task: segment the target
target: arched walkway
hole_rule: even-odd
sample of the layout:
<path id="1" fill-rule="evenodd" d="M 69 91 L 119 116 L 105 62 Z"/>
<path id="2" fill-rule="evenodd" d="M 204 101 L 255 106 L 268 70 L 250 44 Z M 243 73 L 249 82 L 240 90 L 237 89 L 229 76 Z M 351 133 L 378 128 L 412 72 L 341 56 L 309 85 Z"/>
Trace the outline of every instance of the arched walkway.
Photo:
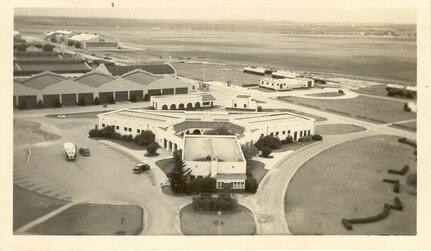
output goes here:
<path id="1" fill-rule="evenodd" d="M 176 110 L 176 106 L 177 105 L 173 104 L 170 106 L 170 110 Z"/>
<path id="2" fill-rule="evenodd" d="M 187 109 L 192 109 L 193 108 L 193 104 L 192 103 L 188 103 L 187 105 Z"/>
<path id="3" fill-rule="evenodd" d="M 200 103 L 198 102 L 195 103 L 195 108 L 200 108 Z"/>
<path id="4" fill-rule="evenodd" d="M 163 105 L 162 108 L 162 110 L 167 110 L 168 108 L 168 106 L 167 105 Z"/>
<path id="5" fill-rule="evenodd" d="M 184 104 L 180 103 L 182 104 L 179 104 L 179 108 L 178 109 L 182 110 L 186 109 L 185 108 Z"/>
<path id="6" fill-rule="evenodd" d="M 192 134 L 197 135 L 201 135 L 202 134 L 200 130 L 199 129 L 195 129 L 192 133 Z"/>

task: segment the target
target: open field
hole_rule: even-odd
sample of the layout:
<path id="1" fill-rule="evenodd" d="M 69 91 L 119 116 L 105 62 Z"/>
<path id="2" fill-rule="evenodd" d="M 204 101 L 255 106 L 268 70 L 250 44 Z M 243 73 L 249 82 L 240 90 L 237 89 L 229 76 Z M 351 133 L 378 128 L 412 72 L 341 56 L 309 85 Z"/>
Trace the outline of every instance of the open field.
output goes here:
<path id="1" fill-rule="evenodd" d="M 28 230 L 29 233 L 44 235 L 135 235 L 141 233 L 143 226 L 143 210 L 140 206 L 122 205 L 102 205 L 88 204 L 77 204 Z"/>
<path id="2" fill-rule="evenodd" d="M 410 121 L 412 122 L 398 123 L 390 125 L 392 127 L 408 130 L 412 131 L 416 131 L 417 129 L 417 121 Z"/>
<path id="3" fill-rule="evenodd" d="M 209 212 L 193 211 L 191 203 L 180 210 L 181 231 L 186 235 L 218 235 L 218 226 L 217 221 L 218 219 L 217 212 Z M 220 229 L 221 235 L 254 235 L 256 231 L 253 215 L 248 209 L 238 204 L 238 210 L 234 212 L 223 212 L 221 216 L 221 225 Z"/>
<path id="4" fill-rule="evenodd" d="M 341 144 L 319 154 L 304 164 L 295 174 L 288 186 L 285 203 L 287 222 L 292 233 L 299 235 L 321 234 L 332 235 L 362 235 L 366 234 L 399 235 L 414 235 L 416 231 L 416 196 L 409 193 L 409 189 L 406 184 L 406 175 L 416 172 L 416 164 L 413 152 L 414 148 L 397 142 L 398 137 L 390 136 L 374 136 Z M 353 224 L 353 231 L 346 230 L 341 223 L 341 218 L 358 218 L 371 216 L 380 213 L 384 203 L 392 204 L 395 196 L 399 197 L 404 207 L 403 211 L 391 211 L 389 216 L 382 221 L 366 224 Z M 404 164 L 410 165 L 410 171 L 404 176 L 389 174 L 386 169 L 401 169 Z M 381 181 L 385 178 L 400 180 L 400 193 L 393 193 L 393 185 Z"/>
<path id="5" fill-rule="evenodd" d="M 156 24 L 152 27 L 136 27 L 133 20 L 125 20 L 127 29 L 116 27 L 118 20 L 105 18 L 103 22 L 79 22 L 73 21 L 74 27 L 63 27 L 79 31 L 97 32 L 120 40 L 136 47 L 146 48 L 145 52 L 139 52 L 139 60 L 145 60 L 151 58 L 162 61 L 177 61 L 189 58 L 199 61 L 228 63 L 230 68 L 242 67 L 249 64 L 277 68 L 310 72 L 319 72 L 337 74 L 344 76 L 378 80 L 385 82 L 395 82 L 416 85 L 416 39 L 412 37 L 378 37 L 307 35 L 272 32 L 269 26 L 263 32 L 259 31 L 242 30 L 241 25 L 237 25 L 234 32 L 219 25 L 220 30 L 208 30 L 182 29 L 178 27 L 168 27 L 160 29 L 151 29 L 155 27 L 161 27 L 163 23 Z M 15 29 L 26 35 L 42 37 L 43 32 L 58 29 L 59 21 L 50 19 L 43 22 L 36 22 L 26 21 L 21 18 L 15 18 Z"/>
<path id="6" fill-rule="evenodd" d="M 316 134 L 327 135 L 339 135 L 351 133 L 358 132 L 366 130 L 366 128 L 359 126 L 351 124 L 331 124 L 327 125 L 320 125 L 316 126 Z"/>
<path id="7" fill-rule="evenodd" d="M 13 185 L 13 229 L 16 230 L 21 227 L 63 206 L 69 202 L 53 198 L 34 192 L 28 190 L 20 187 L 16 185 Z"/>
<path id="8" fill-rule="evenodd" d="M 370 120 L 371 122 L 386 123 L 416 119 L 416 113 L 407 112 L 403 111 L 404 103 L 402 102 L 362 96 L 350 99 L 334 100 L 311 99 L 287 96 L 279 98 L 282 100 L 287 100 L 296 104 L 302 105 L 313 108 L 335 113 L 341 115 L 347 116 L 359 119 L 361 118 Z"/>

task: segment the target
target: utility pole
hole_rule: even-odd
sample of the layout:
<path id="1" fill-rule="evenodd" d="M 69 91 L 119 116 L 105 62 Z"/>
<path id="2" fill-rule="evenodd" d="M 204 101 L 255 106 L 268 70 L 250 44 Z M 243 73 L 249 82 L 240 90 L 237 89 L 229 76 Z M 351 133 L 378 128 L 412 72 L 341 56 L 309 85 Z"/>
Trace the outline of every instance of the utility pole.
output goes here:
<path id="1" fill-rule="evenodd" d="M 221 226 L 221 211 L 218 211 L 218 235 L 222 234 L 221 233 L 220 224 Z"/>
<path id="2" fill-rule="evenodd" d="M 203 73 L 202 82 L 205 82 L 205 68 L 201 69 Z"/>

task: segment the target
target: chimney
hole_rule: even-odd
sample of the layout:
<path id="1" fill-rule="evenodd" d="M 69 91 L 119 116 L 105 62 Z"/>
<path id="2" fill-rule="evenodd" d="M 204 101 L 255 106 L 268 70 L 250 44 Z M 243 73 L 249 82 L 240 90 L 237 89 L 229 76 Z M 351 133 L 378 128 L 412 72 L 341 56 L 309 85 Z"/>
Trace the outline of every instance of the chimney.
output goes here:
<path id="1" fill-rule="evenodd" d="M 216 157 L 212 157 L 211 160 L 211 171 L 210 175 L 211 177 L 215 177 L 217 175 L 218 169 L 218 159 Z"/>

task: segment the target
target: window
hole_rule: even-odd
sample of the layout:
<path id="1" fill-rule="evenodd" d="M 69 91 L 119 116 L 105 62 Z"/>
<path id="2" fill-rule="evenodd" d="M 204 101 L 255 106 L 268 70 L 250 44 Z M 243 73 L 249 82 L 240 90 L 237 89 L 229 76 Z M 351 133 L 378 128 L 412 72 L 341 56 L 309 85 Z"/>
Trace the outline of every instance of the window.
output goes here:
<path id="1" fill-rule="evenodd" d="M 272 136 L 275 134 L 272 132 L 269 134 Z"/>
<path id="2" fill-rule="evenodd" d="M 282 134 L 285 135 L 286 131 L 282 131 Z"/>
<path id="3" fill-rule="evenodd" d="M 308 130 L 308 135 L 311 135 L 311 130 Z"/>
<path id="4" fill-rule="evenodd" d="M 132 128 L 128 128 L 128 131 L 131 132 L 132 130 Z"/>
<path id="5" fill-rule="evenodd" d="M 300 133 L 300 137 L 302 137 L 303 132 L 301 130 Z"/>
<path id="6" fill-rule="evenodd" d="M 141 130 L 139 129 L 137 129 L 137 133 L 140 133 Z"/>
<path id="7" fill-rule="evenodd" d="M 203 105 L 210 105 L 210 102 L 203 102 Z"/>
<path id="8" fill-rule="evenodd" d="M 234 187 L 234 185 L 232 181 L 230 184 L 230 188 L 233 189 Z"/>
<path id="9" fill-rule="evenodd" d="M 124 127 L 124 131 L 127 131 L 127 127 Z"/>
<path id="10" fill-rule="evenodd" d="M 116 126 L 116 129 L 119 130 L 119 126 Z"/>
<path id="11" fill-rule="evenodd" d="M 275 135 L 278 136 L 279 134 L 279 132 L 276 132 Z"/>
<path id="12" fill-rule="evenodd" d="M 247 106 L 248 105 L 244 104 L 244 108 L 247 108 Z"/>
<path id="13" fill-rule="evenodd" d="M 292 131 L 288 130 L 288 134 L 290 134 L 290 132 Z"/>
<path id="14" fill-rule="evenodd" d="M 102 127 L 105 127 L 105 125 L 106 124 L 102 123 Z"/>
<path id="15" fill-rule="evenodd" d="M 238 104 L 234 103 L 234 107 L 237 107 L 237 105 Z"/>

